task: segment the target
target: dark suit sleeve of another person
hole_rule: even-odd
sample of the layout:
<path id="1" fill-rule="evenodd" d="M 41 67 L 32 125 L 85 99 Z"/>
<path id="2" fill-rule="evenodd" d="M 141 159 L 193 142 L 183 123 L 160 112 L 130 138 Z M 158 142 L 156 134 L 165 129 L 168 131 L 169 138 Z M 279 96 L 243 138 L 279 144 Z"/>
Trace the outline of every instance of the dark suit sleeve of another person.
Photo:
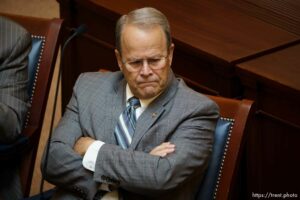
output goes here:
<path id="1" fill-rule="evenodd" d="M 31 36 L 27 31 L 18 25 L 4 18 L 0 17 L 0 83 L 0 142 L 4 142 L 4 143 L 13 141 L 20 133 L 23 127 L 28 107 L 28 95 L 27 91 L 28 81 L 28 57 L 31 47 Z"/>

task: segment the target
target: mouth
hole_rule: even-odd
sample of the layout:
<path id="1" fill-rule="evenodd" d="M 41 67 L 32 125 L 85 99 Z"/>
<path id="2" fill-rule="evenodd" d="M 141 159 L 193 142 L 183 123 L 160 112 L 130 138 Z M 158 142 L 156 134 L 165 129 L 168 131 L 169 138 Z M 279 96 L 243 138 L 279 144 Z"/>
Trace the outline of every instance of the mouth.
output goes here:
<path id="1" fill-rule="evenodd" d="M 157 85 L 157 82 L 155 81 L 149 81 L 147 82 L 142 82 L 138 83 L 139 86 L 144 87 L 153 86 Z"/>

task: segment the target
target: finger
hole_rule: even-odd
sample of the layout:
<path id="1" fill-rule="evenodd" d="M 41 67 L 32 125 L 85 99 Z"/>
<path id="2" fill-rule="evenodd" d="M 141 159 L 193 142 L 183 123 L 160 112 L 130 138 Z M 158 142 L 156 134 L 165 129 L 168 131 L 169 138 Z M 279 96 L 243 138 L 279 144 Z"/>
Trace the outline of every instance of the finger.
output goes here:
<path id="1" fill-rule="evenodd" d="M 175 150 L 175 148 L 173 147 L 164 147 L 166 148 L 158 149 L 153 149 L 150 153 L 151 155 L 162 156 L 166 156 L 166 155 L 174 152 Z"/>
<path id="2" fill-rule="evenodd" d="M 163 151 L 166 147 L 160 145 L 160 146 L 155 147 L 150 153 L 158 153 Z"/>
<path id="3" fill-rule="evenodd" d="M 151 153 L 151 155 L 163 157 L 167 156 L 167 155 L 172 153 L 176 150 L 170 150 L 168 151 L 163 151 Z"/>
<path id="4" fill-rule="evenodd" d="M 175 148 L 175 145 L 174 144 L 170 144 L 169 142 L 167 143 L 163 143 L 160 145 L 155 147 L 151 152 L 154 152 L 163 150 L 167 148 Z"/>
<path id="5" fill-rule="evenodd" d="M 166 154 L 173 153 L 175 150 L 175 148 L 168 148 L 166 149 L 165 149 L 161 151 L 159 152 L 163 154 L 166 153 Z"/>
<path id="6" fill-rule="evenodd" d="M 170 148 L 175 147 L 175 145 L 170 143 L 171 142 L 165 142 L 167 143 L 162 143 L 162 144 L 154 148 L 157 149 L 162 149 L 170 147 Z"/>

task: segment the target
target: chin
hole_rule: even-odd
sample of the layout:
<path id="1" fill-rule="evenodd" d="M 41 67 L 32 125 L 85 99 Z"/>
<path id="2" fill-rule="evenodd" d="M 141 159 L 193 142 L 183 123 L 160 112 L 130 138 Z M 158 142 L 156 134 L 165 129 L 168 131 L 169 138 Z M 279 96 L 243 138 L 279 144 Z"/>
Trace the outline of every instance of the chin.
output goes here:
<path id="1" fill-rule="evenodd" d="M 139 92 L 139 96 L 141 96 L 138 98 L 143 99 L 149 99 L 154 97 L 159 93 L 156 91 L 145 91 L 147 92 L 143 91 L 141 92 Z"/>

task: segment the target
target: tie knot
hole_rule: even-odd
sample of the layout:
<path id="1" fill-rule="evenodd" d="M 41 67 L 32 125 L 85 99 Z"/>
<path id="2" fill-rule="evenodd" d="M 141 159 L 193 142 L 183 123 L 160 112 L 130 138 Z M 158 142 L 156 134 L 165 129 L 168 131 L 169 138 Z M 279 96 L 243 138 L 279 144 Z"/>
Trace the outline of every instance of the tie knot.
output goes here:
<path id="1" fill-rule="evenodd" d="M 131 97 L 128 101 L 129 105 L 135 108 L 140 107 L 140 103 L 139 99 L 135 97 Z"/>

